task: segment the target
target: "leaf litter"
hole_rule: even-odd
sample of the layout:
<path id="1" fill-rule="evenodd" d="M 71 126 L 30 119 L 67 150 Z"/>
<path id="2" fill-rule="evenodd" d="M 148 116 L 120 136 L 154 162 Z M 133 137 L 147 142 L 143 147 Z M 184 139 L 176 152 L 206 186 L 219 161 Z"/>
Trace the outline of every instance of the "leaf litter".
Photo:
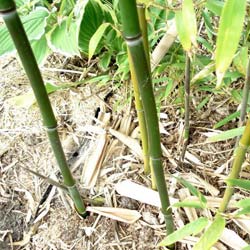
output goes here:
<path id="1" fill-rule="evenodd" d="M 6 100 L 29 92 L 28 82 L 17 61 L 5 56 L 0 62 L 1 79 L 0 90 L 0 108 L 1 112 L 0 127 L 1 155 L 0 168 L 1 172 L 0 193 L 1 218 L 0 231 L 0 245 L 1 249 L 38 249 L 155 249 L 165 236 L 162 214 L 159 209 L 160 204 L 157 192 L 150 189 L 150 179 L 142 173 L 141 150 L 138 138 L 137 120 L 133 106 L 123 103 L 121 99 L 127 100 L 126 89 L 116 90 L 109 102 L 105 104 L 105 95 L 111 91 L 108 86 L 101 91 L 94 85 L 81 85 L 75 88 L 59 90 L 50 95 L 59 126 L 59 132 L 66 149 L 66 153 L 74 175 L 78 181 L 81 194 L 87 198 L 88 208 L 90 215 L 84 220 L 80 219 L 73 210 L 71 201 L 65 192 L 56 188 L 49 190 L 49 183 L 35 175 L 25 171 L 24 166 L 58 182 L 62 182 L 45 134 L 36 105 L 28 109 L 12 105 Z M 178 132 L 182 122 L 178 113 L 178 104 L 169 109 L 163 106 L 161 110 L 161 123 L 163 158 L 167 182 L 170 190 L 171 205 L 179 201 L 200 201 L 197 197 L 191 195 L 188 189 L 182 187 L 171 175 L 176 174 L 192 183 L 207 199 L 208 208 L 203 211 L 188 207 L 184 208 L 173 208 L 176 227 L 179 228 L 201 216 L 205 216 L 210 220 L 219 203 L 229 169 L 225 163 L 229 161 L 234 145 L 233 140 L 211 144 L 206 142 L 206 132 L 212 131 L 214 124 L 223 118 L 223 114 L 217 113 L 214 108 L 224 102 L 224 98 L 213 96 L 213 104 L 208 102 L 205 108 L 210 111 L 206 117 L 203 109 L 199 110 L 192 108 L 191 140 L 183 167 L 178 166 Z M 229 222 L 221 237 L 221 241 L 215 244 L 214 249 L 237 249 L 249 241 L 248 215 L 241 219 L 234 219 Z M 52 55 L 46 68 L 65 69 L 66 73 L 42 71 L 46 81 L 69 82 L 78 80 L 80 74 L 70 73 L 70 69 L 77 70 L 82 67 L 86 67 L 87 63 L 78 59 L 68 60 L 61 56 Z M 187 236 L 177 244 L 177 249 L 191 249 L 199 238 L 192 236 Z M 240 192 L 235 194 L 229 209 L 236 209 L 235 201 L 248 195 Z M 192 97 L 197 103 L 205 97 L 196 93 Z M 101 114 L 95 118 L 95 112 L 98 107 L 102 107 Z M 87 180 L 83 180 L 84 167 L 88 171 Z M 237 108 L 228 100 L 228 109 Z M 115 107 L 117 101 L 122 104 L 118 111 Z M 249 177 L 248 172 L 243 170 L 242 176 Z M 236 240 L 226 241 L 227 236 Z M 97 73 L 91 69 L 90 76 Z M 102 206 L 92 206 L 93 202 Z M 75 60 L 81 65 L 76 67 Z M 7 61 L 11 62 L 5 67 Z"/>

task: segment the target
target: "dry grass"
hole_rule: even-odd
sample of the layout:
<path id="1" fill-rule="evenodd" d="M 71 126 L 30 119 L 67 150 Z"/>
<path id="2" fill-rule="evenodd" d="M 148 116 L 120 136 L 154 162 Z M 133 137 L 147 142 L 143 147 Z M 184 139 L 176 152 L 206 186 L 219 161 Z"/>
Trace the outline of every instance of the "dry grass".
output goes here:
<path id="1" fill-rule="evenodd" d="M 133 108 L 126 105 L 117 112 L 114 107 L 116 102 L 122 103 L 127 97 L 124 89 L 115 93 L 105 105 L 103 100 L 109 90 L 104 88 L 100 94 L 93 94 L 99 91 L 95 86 L 82 86 L 52 93 L 50 97 L 59 125 L 59 129 L 66 153 L 81 191 L 84 196 L 92 199 L 101 198 L 105 206 L 126 208 L 139 211 L 142 216 L 138 221 L 130 225 L 91 213 L 85 220 L 81 220 L 71 208 L 71 202 L 63 192 L 55 187 L 48 190 L 49 184 L 21 168 L 27 167 L 53 179 L 61 180 L 44 131 L 42 127 L 38 110 L 35 105 L 28 109 L 12 105 L 8 100 L 29 90 L 28 82 L 17 61 L 5 56 L 0 62 L 0 178 L 0 249 L 94 249 L 125 249 L 155 249 L 157 244 L 164 238 L 164 230 L 163 219 L 157 206 L 153 206 L 119 195 L 115 190 L 115 184 L 128 179 L 145 186 L 150 186 L 150 179 L 143 174 L 140 156 L 134 147 L 128 147 L 109 132 L 110 127 L 128 136 L 128 145 L 136 142 L 138 136 Z M 179 227 L 201 215 L 211 218 L 218 204 L 215 198 L 221 197 L 224 187 L 223 179 L 227 177 L 234 145 L 233 141 L 211 144 L 205 143 L 205 133 L 211 130 L 213 125 L 227 114 L 236 108 L 230 100 L 225 100 L 221 95 L 211 99 L 206 108 L 200 111 L 192 110 L 191 138 L 185 163 L 181 168 L 176 161 L 179 157 L 180 147 L 179 138 L 183 123 L 178 112 L 179 107 L 173 105 L 161 108 L 161 123 L 165 132 L 161 134 L 164 147 L 164 164 L 169 185 L 171 197 L 177 199 L 184 199 L 191 196 L 188 190 L 182 188 L 170 174 L 179 175 L 191 182 L 205 195 L 209 197 L 209 208 L 202 211 L 191 209 L 174 209 L 176 227 Z M 90 188 L 86 189 L 86 181 L 83 177 L 83 170 L 90 157 L 98 146 L 100 134 L 106 133 L 104 146 L 101 148 L 98 160 L 100 169 L 97 173 L 98 179 Z M 65 80 L 70 81 L 76 80 L 77 75 L 69 72 L 65 74 L 44 71 L 44 78 L 51 81 Z M 230 221 L 228 227 L 236 232 L 244 240 L 249 241 L 249 232 L 234 221 Z M 190 249 L 196 238 L 188 238 L 182 243 L 178 243 L 178 249 Z M 47 67 L 64 68 L 64 60 L 54 58 Z M 97 107 L 101 107 L 100 122 L 93 124 L 94 116 Z M 237 193 L 233 198 L 237 200 L 249 195 L 245 193 Z M 216 245 L 217 249 L 232 249 L 221 242 Z M 193 95 L 194 102 L 200 102 L 203 96 Z M 242 175 L 249 178 L 249 174 L 246 170 Z M 46 200 L 42 203 L 44 196 Z"/>

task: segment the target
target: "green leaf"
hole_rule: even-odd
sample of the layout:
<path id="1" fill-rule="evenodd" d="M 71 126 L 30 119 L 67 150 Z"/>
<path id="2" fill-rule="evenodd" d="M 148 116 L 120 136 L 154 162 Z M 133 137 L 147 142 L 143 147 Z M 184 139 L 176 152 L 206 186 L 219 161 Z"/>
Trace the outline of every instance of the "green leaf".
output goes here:
<path id="1" fill-rule="evenodd" d="M 177 230 L 171 234 L 167 236 L 164 240 L 160 242 L 158 246 L 167 246 L 171 245 L 176 242 L 181 240 L 187 236 L 191 235 L 195 235 L 202 231 L 207 225 L 209 221 L 208 220 L 207 218 L 202 217 L 192 222 L 187 224 L 183 227 Z"/>
<path id="2" fill-rule="evenodd" d="M 248 190 L 250 190 L 250 180 L 240 179 L 229 179 L 225 181 L 230 185 L 242 188 Z"/>
<path id="3" fill-rule="evenodd" d="M 246 77 L 247 66 L 248 60 L 248 48 L 246 45 L 245 47 L 241 47 L 239 51 L 235 57 L 233 61 L 233 62 L 236 67 L 238 71 Z"/>
<path id="4" fill-rule="evenodd" d="M 107 22 L 112 23 L 112 18 L 110 13 L 102 8 L 99 3 L 93 0 L 89 0 L 85 7 L 83 15 L 81 21 L 79 29 L 78 38 L 78 44 L 80 48 L 83 52 L 88 53 L 89 45 L 89 43 L 92 37 L 95 33 L 101 24 Z M 101 43 L 96 50 L 98 51 L 98 48 L 102 45 Z"/>
<path id="5" fill-rule="evenodd" d="M 192 84 L 198 81 L 202 80 L 207 77 L 213 72 L 214 72 L 215 68 L 215 64 L 213 63 L 211 63 L 206 66 L 192 78 L 191 83 Z"/>
<path id="6" fill-rule="evenodd" d="M 206 141 L 209 142 L 215 142 L 222 141 L 234 138 L 235 137 L 242 135 L 245 128 L 245 126 L 241 127 L 225 131 L 224 131 L 219 134 L 209 137 L 208 137 Z"/>
<path id="7" fill-rule="evenodd" d="M 32 41 L 31 44 L 34 54 L 39 65 L 42 65 L 46 59 L 50 52 L 45 35 L 44 35 L 40 38 L 42 39 Z"/>
<path id="8" fill-rule="evenodd" d="M 182 10 L 180 11 L 176 11 L 175 16 L 175 20 L 177 29 L 179 36 L 180 41 L 185 51 L 189 52 L 191 50 L 191 46 L 192 42 L 196 47 L 197 43 L 196 41 L 197 29 L 196 18 L 193 4 L 192 0 L 185 0 L 183 1 Z"/>
<path id="9" fill-rule="evenodd" d="M 219 215 L 218 215 L 212 223 L 201 237 L 198 242 L 194 245 L 193 250 L 208 250 L 217 242 L 223 231 L 225 227 L 225 219 Z"/>
<path id="10" fill-rule="evenodd" d="M 199 190 L 192 185 L 192 184 L 181 177 L 178 177 L 173 175 L 174 179 L 175 178 L 183 185 L 187 188 L 189 189 L 189 191 L 199 199 L 202 207 L 206 207 L 205 206 L 207 202 L 206 197 L 201 194 Z"/>
<path id="11" fill-rule="evenodd" d="M 226 124 L 236 118 L 240 116 L 240 111 L 236 111 L 238 112 L 235 112 L 226 117 L 225 118 L 214 125 L 214 129 L 217 129 L 222 126 Z"/>
<path id="12" fill-rule="evenodd" d="M 67 20 L 64 20 L 61 24 L 57 26 L 50 32 L 49 37 L 49 45 L 53 51 L 58 52 L 64 55 L 69 56 L 77 55 L 80 56 L 80 53 L 78 47 L 78 40 L 77 25 L 75 22 L 71 22 L 69 27 L 67 27 Z"/>
<path id="13" fill-rule="evenodd" d="M 101 55 L 100 60 L 98 64 L 102 71 L 104 71 L 108 70 L 109 65 L 111 60 L 112 54 L 111 52 L 107 51 L 105 52 Z"/>
<path id="14" fill-rule="evenodd" d="M 200 203 L 202 202 L 194 201 L 187 201 L 189 200 L 185 201 L 179 202 L 173 204 L 172 206 L 175 207 L 179 207 L 177 208 L 182 207 L 191 207 L 199 209 L 203 209 L 205 207 Z"/>
<path id="15" fill-rule="evenodd" d="M 239 201 L 235 204 L 237 207 L 242 208 L 250 207 L 250 198 L 245 198 L 247 199 L 243 199 Z"/>
<path id="16" fill-rule="evenodd" d="M 220 16 L 224 5 L 224 2 L 219 0 L 207 0 L 206 5 L 207 9 L 214 13 L 215 15 Z"/>
<path id="17" fill-rule="evenodd" d="M 92 57 L 95 53 L 98 45 L 101 39 L 102 38 L 105 31 L 110 24 L 108 23 L 103 23 L 103 25 L 102 23 L 91 38 L 89 42 L 89 47 L 88 51 L 89 55 L 89 61 L 90 61 Z"/>
<path id="18" fill-rule="evenodd" d="M 241 249 L 244 250 L 250 250 L 250 245 L 247 246 Z"/>
<path id="19" fill-rule="evenodd" d="M 219 25 L 218 37 L 217 38 L 215 56 L 216 67 L 217 83 L 216 87 L 218 88 L 221 86 L 222 80 L 226 71 L 230 65 L 232 61 L 234 55 L 237 49 L 240 39 L 244 21 L 246 6 L 246 0 L 227 0 L 223 8 L 221 17 Z"/>
<path id="20" fill-rule="evenodd" d="M 250 206 L 248 207 L 246 207 L 237 211 L 236 215 L 238 216 L 248 214 L 250 214 Z"/>
<path id="21" fill-rule="evenodd" d="M 209 101 L 211 97 L 209 96 L 208 96 L 202 100 L 198 105 L 196 108 L 197 111 L 198 109 L 198 111 L 202 109 Z"/>
<path id="22" fill-rule="evenodd" d="M 41 38 L 45 31 L 45 28 L 47 24 L 47 19 L 49 15 L 47 8 L 37 7 L 34 11 L 30 12 L 30 14 L 26 16 L 21 18 L 25 30 L 30 41 L 33 40 L 37 40 Z M 0 43 L 0 56 L 14 51 L 15 47 L 5 25 L 1 25 L 3 26 L 0 26 L 0 38 L 1 36 Z"/>

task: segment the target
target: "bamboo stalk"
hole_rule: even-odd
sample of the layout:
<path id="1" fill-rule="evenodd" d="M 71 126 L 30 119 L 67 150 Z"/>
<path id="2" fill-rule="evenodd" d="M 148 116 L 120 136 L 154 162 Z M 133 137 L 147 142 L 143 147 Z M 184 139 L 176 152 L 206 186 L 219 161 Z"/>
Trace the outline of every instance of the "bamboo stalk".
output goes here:
<path id="1" fill-rule="evenodd" d="M 235 146 L 236 148 L 234 152 L 234 159 L 231 172 L 229 176 L 229 179 L 237 179 L 239 176 L 243 162 L 244 162 L 246 153 L 248 148 L 250 145 L 250 118 L 249 118 L 246 125 L 244 132 L 241 138 L 241 140 L 238 136 L 236 142 Z M 250 60 L 249 58 L 247 67 L 246 80 L 243 91 L 243 96 L 241 106 L 241 111 L 239 125 L 237 126 L 241 127 L 243 124 L 245 119 L 248 100 L 249 95 L 250 83 Z M 219 212 L 224 212 L 227 208 L 229 202 L 234 192 L 234 188 L 230 185 L 228 183 L 221 203 L 219 208 Z"/>
<path id="2" fill-rule="evenodd" d="M 243 95 L 241 104 L 240 117 L 239 124 L 238 122 L 238 127 L 244 126 L 243 125 L 245 119 L 247 107 L 248 100 L 249 96 L 250 86 L 250 60 L 249 58 L 246 73 L 246 79 L 243 90 Z M 237 148 L 240 138 L 238 135 L 236 142 L 236 146 Z"/>
<path id="3" fill-rule="evenodd" d="M 39 107 L 42 116 L 44 127 L 46 128 L 50 143 L 64 179 L 64 182 L 67 187 L 71 197 L 79 214 L 84 215 L 85 213 L 85 208 L 81 197 L 76 187 L 74 178 L 72 176 L 65 157 L 59 137 L 57 130 L 57 123 L 49 100 L 42 77 L 32 50 L 26 34 L 20 19 L 17 13 L 15 4 L 13 0 L 0 0 L 0 12 L 7 27 L 14 43 L 20 58 L 25 71 L 29 79 Z"/>
<path id="4" fill-rule="evenodd" d="M 234 160 L 231 172 L 228 178 L 231 179 L 237 179 L 239 176 L 243 162 L 244 162 L 246 153 L 250 145 L 250 118 L 249 118 L 246 125 L 244 132 L 239 142 L 239 144 L 235 152 Z M 227 184 L 227 186 L 221 203 L 219 208 L 219 212 L 223 213 L 226 210 L 230 200 L 234 192 L 234 188 L 231 184 Z"/>
<path id="5" fill-rule="evenodd" d="M 185 91 L 185 122 L 184 126 L 183 145 L 182 152 L 181 154 L 180 161 L 183 162 L 188 144 L 189 140 L 190 121 L 190 58 L 187 52 L 186 54 L 185 73 L 185 81 L 184 85 Z"/>
<path id="6" fill-rule="evenodd" d="M 157 188 L 159 192 L 163 214 L 165 219 L 167 234 L 173 233 L 174 229 L 173 219 L 166 185 L 162 163 L 162 155 L 160 141 L 160 137 L 158 120 L 157 113 L 153 91 L 151 77 L 145 53 L 140 29 L 136 7 L 136 0 L 120 0 L 119 3 L 124 36 L 131 56 L 132 62 L 135 66 L 135 70 L 144 109 L 149 143 L 149 150 L 156 179 Z M 129 12 L 129 19 L 128 15 Z"/>

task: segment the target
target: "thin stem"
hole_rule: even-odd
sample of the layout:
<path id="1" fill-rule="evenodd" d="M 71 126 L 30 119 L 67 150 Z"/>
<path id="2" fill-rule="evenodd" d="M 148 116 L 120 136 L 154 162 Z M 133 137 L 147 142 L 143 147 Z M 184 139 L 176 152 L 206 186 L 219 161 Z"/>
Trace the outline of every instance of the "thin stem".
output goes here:
<path id="1" fill-rule="evenodd" d="M 228 178 L 231 179 L 237 179 L 239 176 L 243 162 L 244 162 L 246 153 L 248 148 L 250 145 L 250 118 L 249 118 L 246 125 L 244 132 L 239 142 L 239 144 L 235 152 L 234 160 L 231 172 Z M 223 213 L 226 210 L 230 200 L 234 192 L 234 188 L 231 184 L 227 184 L 227 186 L 221 203 L 219 208 L 219 212 Z"/>
<path id="2" fill-rule="evenodd" d="M 183 145 L 182 152 L 181 154 L 180 161 L 183 162 L 188 144 L 189 140 L 190 121 L 190 58 L 186 52 L 185 74 L 185 82 L 184 86 L 185 90 L 185 123 L 184 128 Z"/>
<path id="3" fill-rule="evenodd" d="M 44 126 L 46 128 L 51 145 L 58 164 L 61 170 L 64 180 L 65 185 L 67 186 L 68 190 L 78 212 L 83 215 L 85 214 L 85 208 L 81 197 L 76 187 L 74 179 L 72 176 L 65 157 L 61 144 L 57 130 L 57 123 L 49 100 L 42 77 L 32 50 L 26 34 L 20 19 L 16 11 L 15 4 L 13 0 L 0 0 L 0 11 L 14 43 L 20 58 L 25 71 L 29 79 L 39 107 L 42 117 Z"/>
<path id="4" fill-rule="evenodd" d="M 162 156 L 160 140 L 159 126 L 157 113 L 153 91 L 151 77 L 144 49 L 137 13 L 135 0 L 120 0 L 119 2 L 121 14 L 121 18 L 123 27 L 123 32 L 131 57 L 132 61 L 135 66 L 135 70 L 144 109 L 149 143 L 149 150 L 156 180 L 157 188 L 159 192 L 163 214 L 165 219 L 167 234 L 173 233 L 174 229 L 173 219 L 166 185 L 162 163 Z M 130 18 L 127 18 L 127 13 L 130 13 Z"/>
<path id="5" fill-rule="evenodd" d="M 238 127 L 242 127 L 245 120 L 246 113 L 248 101 L 250 88 L 250 58 L 248 61 L 246 76 L 246 79 L 243 90 L 243 95 L 241 105 L 240 115 L 240 119 L 238 125 Z M 240 139 L 239 135 L 237 138 L 236 145 L 237 148 Z"/>

